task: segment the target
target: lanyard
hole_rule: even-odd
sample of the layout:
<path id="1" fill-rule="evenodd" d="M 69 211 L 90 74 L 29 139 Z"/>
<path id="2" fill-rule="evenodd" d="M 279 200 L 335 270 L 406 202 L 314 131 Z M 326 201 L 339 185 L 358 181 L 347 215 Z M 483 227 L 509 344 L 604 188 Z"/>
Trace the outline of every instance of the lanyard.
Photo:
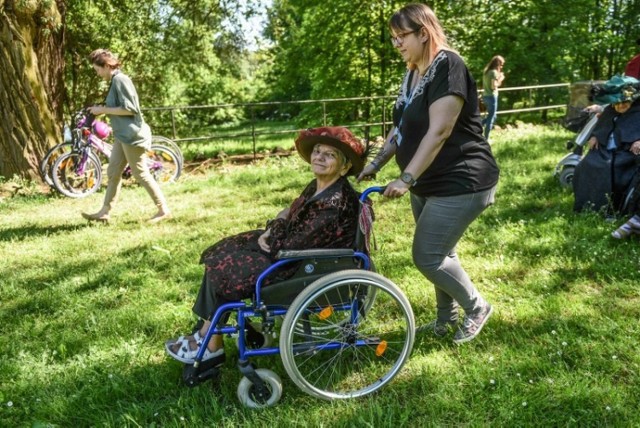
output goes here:
<path id="1" fill-rule="evenodd" d="M 413 98 L 413 94 L 420 84 L 422 79 L 420 77 L 415 85 L 411 88 L 412 87 L 408 88 L 408 95 L 407 100 L 403 107 L 403 110 L 401 114 L 401 118 L 398 125 L 394 131 L 393 139 L 395 142 L 396 146 L 400 147 L 402 140 L 402 136 L 400 130 L 403 120 L 403 115 L 404 111 Z M 415 71 L 414 69 L 408 82 L 410 84 L 411 81 L 413 81 L 413 74 Z"/>

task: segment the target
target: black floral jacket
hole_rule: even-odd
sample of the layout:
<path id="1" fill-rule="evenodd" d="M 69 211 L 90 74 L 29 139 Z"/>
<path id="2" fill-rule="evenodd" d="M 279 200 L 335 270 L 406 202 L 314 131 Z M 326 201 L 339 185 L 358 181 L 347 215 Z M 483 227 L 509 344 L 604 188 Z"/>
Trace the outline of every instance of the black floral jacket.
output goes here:
<path id="1" fill-rule="evenodd" d="M 343 177 L 316 196 L 313 196 L 316 190 L 316 180 L 312 181 L 292 204 L 286 219 L 277 219 L 269 224 L 271 256 L 275 257 L 279 250 L 290 250 L 316 248 L 353 248 L 356 235 L 359 204 L 358 199 L 359 193 L 354 190 L 347 179 Z"/>

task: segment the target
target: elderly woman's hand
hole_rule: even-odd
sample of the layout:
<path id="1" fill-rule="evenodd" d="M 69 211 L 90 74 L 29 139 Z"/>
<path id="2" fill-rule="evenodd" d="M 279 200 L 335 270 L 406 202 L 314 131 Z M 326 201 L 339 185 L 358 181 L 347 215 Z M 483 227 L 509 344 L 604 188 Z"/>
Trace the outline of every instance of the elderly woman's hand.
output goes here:
<path id="1" fill-rule="evenodd" d="M 584 108 L 583 111 L 591 114 L 594 113 L 602 113 L 604 109 L 604 107 L 597 104 L 593 104 Z"/>
<path id="2" fill-rule="evenodd" d="M 598 142 L 596 138 L 592 136 L 587 142 L 587 145 L 590 150 L 594 149 L 595 147 L 597 150 L 598 146 Z"/>
<path id="3" fill-rule="evenodd" d="M 632 153 L 636 155 L 640 155 L 640 140 L 636 141 L 631 145 L 631 146 L 629 150 Z"/>
<path id="4" fill-rule="evenodd" d="M 365 179 L 373 179 L 378 171 L 375 166 L 371 163 L 369 163 L 364 167 L 362 171 L 358 176 L 356 180 L 359 182 Z"/>
<path id="5" fill-rule="evenodd" d="M 268 239 L 270 236 L 270 231 L 268 228 L 258 239 L 258 244 L 262 250 L 266 252 L 270 252 L 270 246 L 268 243 Z"/>

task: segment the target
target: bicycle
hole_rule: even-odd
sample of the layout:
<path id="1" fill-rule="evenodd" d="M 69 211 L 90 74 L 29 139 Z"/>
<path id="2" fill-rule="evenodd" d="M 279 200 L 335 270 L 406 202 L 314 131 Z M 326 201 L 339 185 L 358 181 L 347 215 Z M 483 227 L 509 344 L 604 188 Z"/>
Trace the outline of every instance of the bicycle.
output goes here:
<path id="1" fill-rule="evenodd" d="M 108 160 L 113 146 L 104 140 L 109 137 L 111 130 L 105 123 L 97 120 L 87 110 L 82 110 L 75 115 L 75 129 L 65 128 L 65 142 L 52 148 L 43 159 L 40 166 L 40 171 L 44 181 L 64 195 L 73 198 L 81 198 L 96 192 L 100 188 L 102 180 L 102 163 L 98 155 L 102 154 Z M 147 160 L 150 172 L 159 183 L 163 183 L 176 181 L 181 174 L 183 163 L 182 153 L 176 144 L 168 138 L 160 136 L 153 136 L 151 148 L 147 151 Z M 128 166 L 122 176 L 131 177 L 131 171 Z"/>

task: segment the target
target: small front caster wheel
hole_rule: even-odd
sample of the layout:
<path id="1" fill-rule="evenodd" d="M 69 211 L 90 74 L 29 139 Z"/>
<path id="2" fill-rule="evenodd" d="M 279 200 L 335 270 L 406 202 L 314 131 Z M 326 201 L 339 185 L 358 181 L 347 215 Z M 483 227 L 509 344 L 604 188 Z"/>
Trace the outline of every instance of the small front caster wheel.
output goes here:
<path id="1" fill-rule="evenodd" d="M 254 385 L 247 377 L 243 377 L 238 386 L 237 391 L 237 395 L 241 403 L 246 407 L 254 409 L 274 406 L 280 400 L 282 393 L 282 382 L 278 375 L 272 371 L 267 369 L 258 369 L 254 372 L 264 381 L 263 385 Z"/>

